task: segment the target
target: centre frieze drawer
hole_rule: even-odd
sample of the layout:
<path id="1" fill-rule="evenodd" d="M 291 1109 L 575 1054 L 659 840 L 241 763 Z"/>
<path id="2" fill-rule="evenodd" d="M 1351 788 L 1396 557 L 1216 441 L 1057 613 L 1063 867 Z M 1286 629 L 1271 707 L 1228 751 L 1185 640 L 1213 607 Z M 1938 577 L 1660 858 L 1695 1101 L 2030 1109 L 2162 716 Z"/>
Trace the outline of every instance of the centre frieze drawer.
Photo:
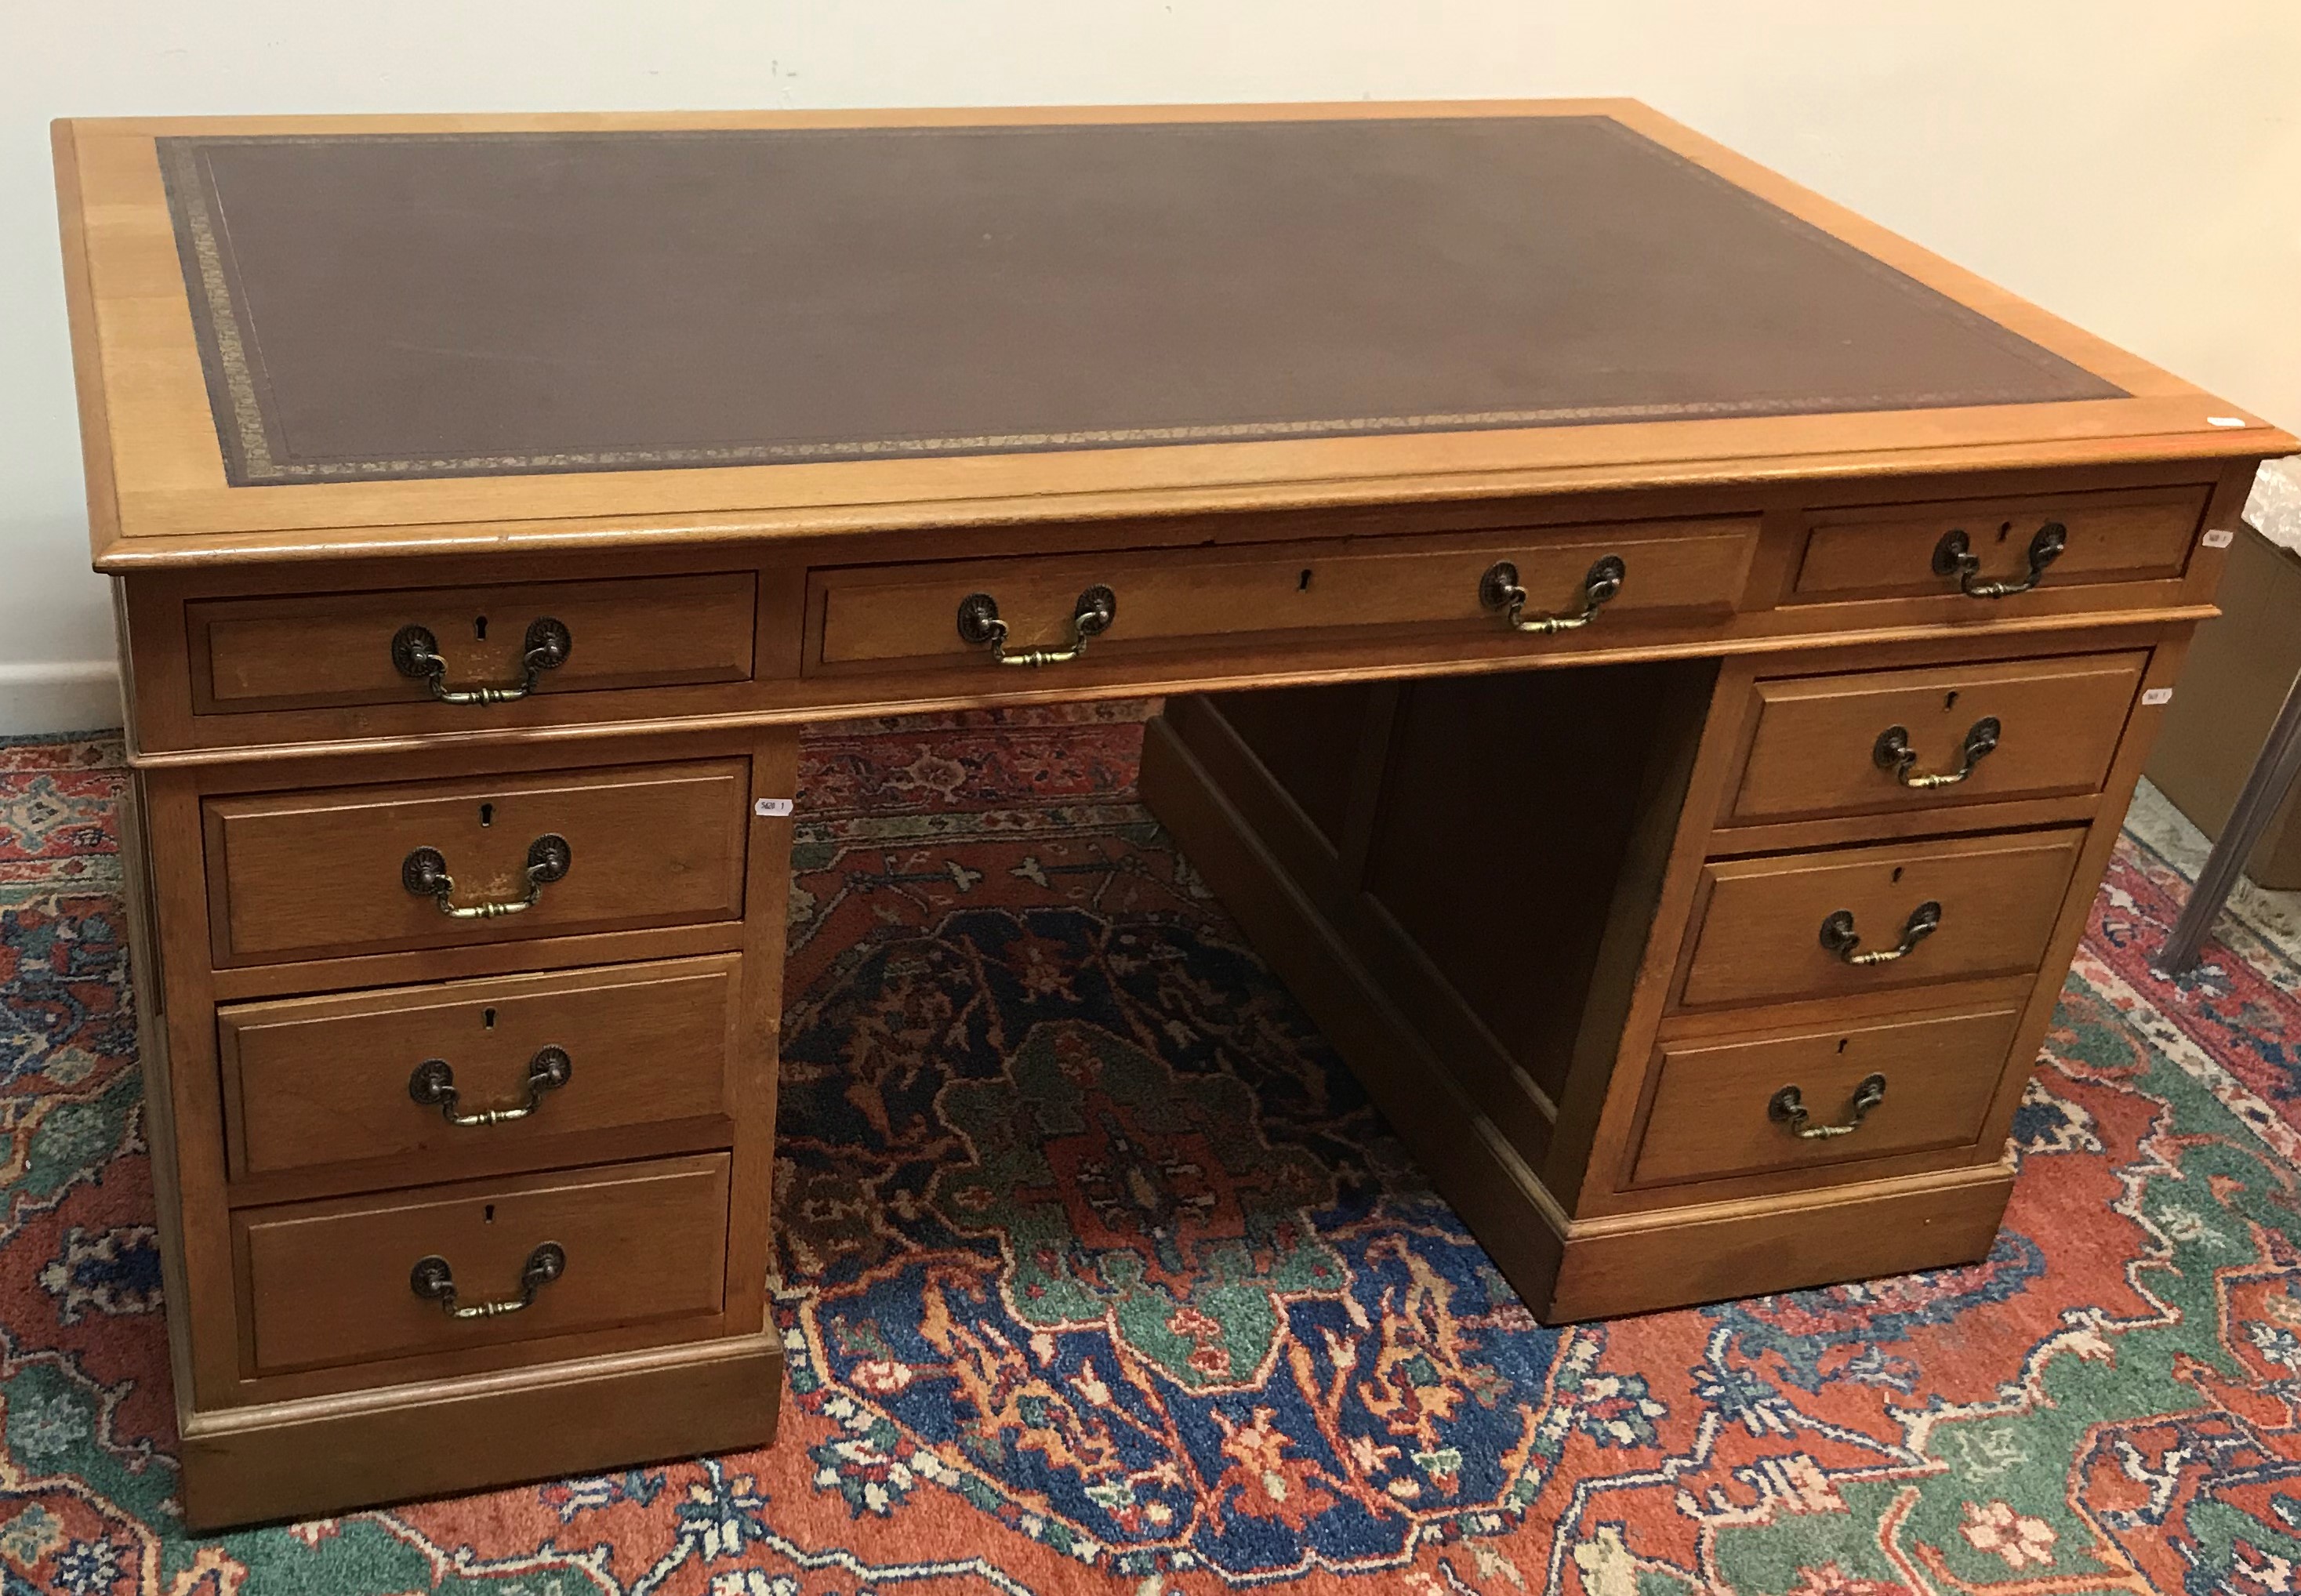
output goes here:
<path id="1" fill-rule="evenodd" d="M 1340 633 L 1385 627 L 1452 627 L 1512 635 L 1511 623 L 1591 612 L 1607 631 L 1638 616 L 1729 615 L 1747 581 L 1759 532 L 1755 517 L 1722 517 L 1705 520 L 1509 530 L 1452 535 L 1386 536 L 1226 548 L 1114 550 L 1106 554 L 815 570 L 808 582 L 809 672 L 989 664 L 992 654 L 1076 648 L 1095 658 L 1134 648 L 1273 634 Z"/>
<path id="2" fill-rule="evenodd" d="M 729 1116 L 729 1072 L 736 1032 L 740 958 L 724 956 L 451 982 L 383 991 L 240 1004 L 218 1012 L 229 1166 L 234 1179 L 389 1158 L 399 1182 L 423 1179 L 442 1155 L 473 1153 L 548 1159 L 561 1139 L 586 1132 L 716 1120 Z"/>
<path id="3" fill-rule="evenodd" d="M 215 798 L 203 803 L 213 959 L 219 967 L 623 929 L 735 921 L 742 915 L 749 762 L 731 759 Z"/>

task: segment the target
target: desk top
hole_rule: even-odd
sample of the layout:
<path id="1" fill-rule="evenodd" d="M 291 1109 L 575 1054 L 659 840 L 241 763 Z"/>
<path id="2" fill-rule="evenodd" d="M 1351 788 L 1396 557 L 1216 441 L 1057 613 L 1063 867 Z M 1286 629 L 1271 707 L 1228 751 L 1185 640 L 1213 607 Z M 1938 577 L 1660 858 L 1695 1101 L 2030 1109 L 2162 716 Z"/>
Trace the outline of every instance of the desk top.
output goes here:
<path id="1" fill-rule="evenodd" d="M 2280 434 L 1625 101 L 1537 104 L 765 116 L 210 121 L 59 123 L 57 150 L 100 564 L 278 547 L 467 545 L 472 521 L 658 539 L 739 522 L 764 532 L 1355 501 L 1770 475 L 2279 452 Z"/>

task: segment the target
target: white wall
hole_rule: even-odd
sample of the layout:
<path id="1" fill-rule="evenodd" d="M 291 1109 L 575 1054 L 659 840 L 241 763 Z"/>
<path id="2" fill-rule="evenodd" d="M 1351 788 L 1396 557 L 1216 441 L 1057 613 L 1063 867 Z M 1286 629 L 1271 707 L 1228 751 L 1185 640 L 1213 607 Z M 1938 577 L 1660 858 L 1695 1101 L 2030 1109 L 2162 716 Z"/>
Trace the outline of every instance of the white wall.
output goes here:
<path id="1" fill-rule="evenodd" d="M 112 722 L 108 598 L 88 570 L 46 122 L 70 114 L 1125 102 L 1631 94 L 2288 429 L 2301 430 L 2301 4 L 2293 0 L 405 0 L 359 6 L 319 0 L 0 0 L 0 732 Z"/>

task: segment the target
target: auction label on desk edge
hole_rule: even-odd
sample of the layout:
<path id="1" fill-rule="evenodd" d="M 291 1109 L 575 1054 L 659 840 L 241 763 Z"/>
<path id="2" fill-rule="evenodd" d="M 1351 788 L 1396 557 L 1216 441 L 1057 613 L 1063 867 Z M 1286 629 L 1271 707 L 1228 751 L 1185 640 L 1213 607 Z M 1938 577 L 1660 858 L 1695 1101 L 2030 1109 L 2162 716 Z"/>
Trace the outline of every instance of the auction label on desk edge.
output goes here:
<path id="1" fill-rule="evenodd" d="M 754 811 L 756 815 L 763 817 L 786 817 L 791 815 L 794 810 L 794 800 L 787 798 L 762 798 L 755 801 Z"/>

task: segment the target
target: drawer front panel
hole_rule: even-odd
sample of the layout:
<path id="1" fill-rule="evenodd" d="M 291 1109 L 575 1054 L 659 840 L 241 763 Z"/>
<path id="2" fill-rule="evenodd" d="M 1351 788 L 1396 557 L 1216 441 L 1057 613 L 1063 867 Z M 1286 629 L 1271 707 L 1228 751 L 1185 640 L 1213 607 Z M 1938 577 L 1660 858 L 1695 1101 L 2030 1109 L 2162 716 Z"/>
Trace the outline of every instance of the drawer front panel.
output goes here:
<path id="1" fill-rule="evenodd" d="M 247 1004 L 221 1011 L 218 1019 L 230 1170 L 235 1177 L 390 1157 L 406 1158 L 403 1178 L 422 1181 L 426 1156 L 479 1148 L 548 1152 L 551 1140 L 568 1133 L 727 1116 L 729 1065 L 737 1016 L 739 959 L 728 957 L 434 985 L 392 991 Z M 457 1124 L 495 1112 L 532 1106 L 522 1117 Z"/>
<path id="2" fill-rule="evenodd" d="M 2210 490 L 2209 487 L 2000 501 L 1972 501 L 1819 513 L 1812 519 L 1794 591 L 1797 598 L 1819 600 L 1960 593 L 1959 575 L 1935 570 L 1935 555 L 1947 534 L 1962 533 L 1968 550 L 1979 561 L 1974 581 L 2021 581 L 2029 574 L 2029 547 L 2049 524 L 2063 528 L 2063 550 L 2045 567 L 2039 589 L 2178 577 L 2185 568 L 2191 542 L 2199 529 Z"/>
<path id="3" fill-rule="evenodd" d="M 2082 829 L 1711 863 L 1705 867 L 1706 899 L 1680 999 L 1685 1007 L 1826 997 L 1933 982 L 2023 973 L 2038 967 L 2074 871 Z M 1823 939 L 1824 925 L 1841 915 L 1850 919 L 1855 955 L 1894 950 L 1902 944 L 1913 917 L 1929 902 L 1938 908 L 1938 928 L 1913 941 L 1907 955 L 1886 963 L 1852 964 Z"/>
<path id="4" fill-rule="evenodd" d="M 2100 791 L 2149 657 L 2137 653 L 1761 681 L 1756 684 L 1756 731 L 1726 817 L 1730 824 Z"/>
<path id="5" fill-rule="evenodd" d="M 1961 1013 L 1745 1040 L 1664 1045 L 1652 1109 L 1635 1166 L 1634 1184 L 1651 1185 L 1845 1162 L 1974 1141 L 2005 1065 L 2021 1011 L 2011 1005 Z M 1872 1077 L 1882 1078 L 1882 1096 L 1857 1116 L 1856 1096 Z M 1797 1129 L 1854 1124 L 1845 1134 L 1802 1139 Z M 1791 1087 L 1807 1116 L 1800 1122 L 1788 1102 L 1775 1109 L 1779 1094 Z"/>
<path id="6" fill-rule="evenodd" d="M 563 659 L 535 673 L 535 696 L 615 689 L 743 681 L 752 677 L 757 577 L 749 572 L 590 581 L 395 590 L 192 602 L 186 609 L 195 712 L 209 714 L 412 702 L 431 698 L 427 673 L 403 672 L 394 646 L 406 628 L 420 627 L 432 640 L 448 690 L 520 685 L 530 629 L 541 622 L 558 622 L 566 642 Z"/>
<path id="7" fill-rule="evenodd" d="M 724 1153 L 499 1182 L 476 1182 L 400 1196 L 256 1210 L 238 1222 L 255 1373 L 271 1374 L 543 1337 L 637 1323 L 717 1314 L 723 1307 L 729 1160 Z M 411 1277 L 422 1259 L 444 1259 L 459 1307 L 516 1300 L 536 1251 L 556 1246 L 565 1265 L 521 1310 L 486 1317 L 452 1318 L 439 1297 L 418 1296 Z"/>
<path id="8" fill-rule="evenodd" d="M 1228 550 L 1134 550 L 1100 556 L 818 570 L 810 575 L 809 613 L 816 631 L 809 669 L 989 664 L 983 648 L 961 637 L 957 618 L 962 599 L 988 594 L 1008 628 L 1007 648 L 1061 646 L 1071 639 L 1070 621 L 1087 589 L 1108 586 L 1116 600 L 1113 622 L 1088 642 L 1090 657 L 1149 646 L 1263 634 L 1400 626 L 1488 628 L 1508 636 L 1502 611 L 1482 601 L 1481 581 L 1499 561 L 1515 566 L 1527 615 L 1575 612 L 1594 564 L 1611 555 L 1623 563 L 1623 583 L 1593 624 L 1602 631 L 1643 613 L 1730 613 L 1742 592 L 1757 541 L 1754 519 L 1520 531 L 1452 537 L 1363 539 Z"/>
<path id="9" fill-rule="evenodd" d="M 213 954 L 219 966 L 660 925 L 732 921 L 741 918 L 749 765 L 742 759 L 206 799 L 204 806 Z M 438 881 L 408 865 L 410 856 L 428 848 L 444 868 L 454 907 L 523 902 L 533 881 L 531 861 L 550 868 L 550 837 L 565 842 L 565 873 L 533 888 L 533 907 L 496 917 L 456 918 L 443 911 L 436 891 L 411 890 L 410 881 Z"/>

